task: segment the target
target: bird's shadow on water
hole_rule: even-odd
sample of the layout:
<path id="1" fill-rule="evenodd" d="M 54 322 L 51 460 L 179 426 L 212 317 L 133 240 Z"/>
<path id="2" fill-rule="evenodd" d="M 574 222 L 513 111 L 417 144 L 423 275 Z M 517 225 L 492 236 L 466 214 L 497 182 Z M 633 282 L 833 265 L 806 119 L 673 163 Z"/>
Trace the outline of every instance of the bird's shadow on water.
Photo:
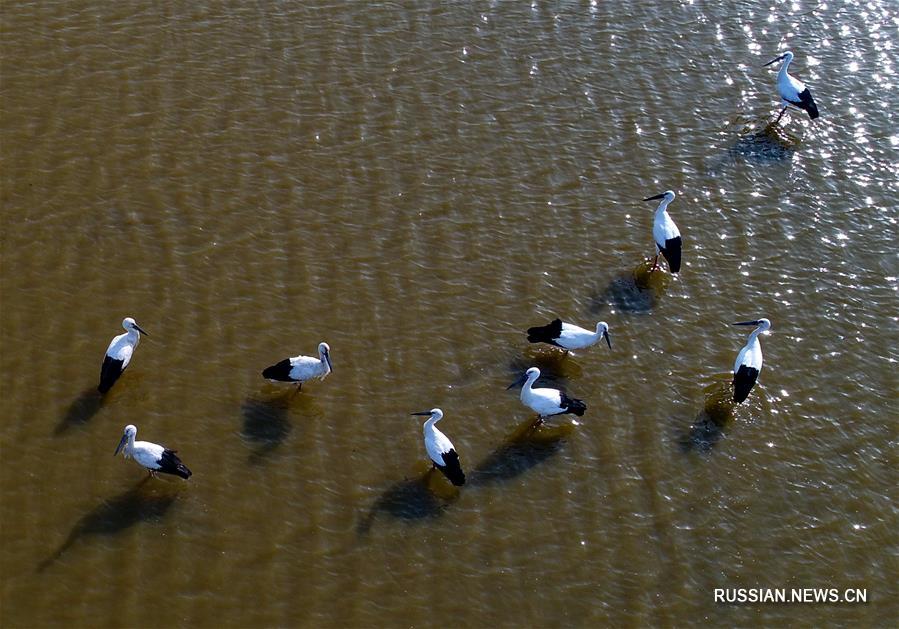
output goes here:
<path id="1" fill-rule="evenodd" d="M 622 273 L 611 279 L 604 289 L 594 294 L 590 301 L 588 309 L 590 314 L 599 315 L 610 308 L 629 313 L 647 313 L 653 309 L 666 291 L 671 280 L 671 275 L 663 269 L 664 261 L 660 260 L 658 269 L 652 272 L 653 258 L 643 261 L 631 270 Z"/>
<path id="2" fill-rule="evenodd" d="M 575 426 L 569 422 L 557 424 L 549 423 L 535 424 L 535 418 L 531 417 L 516 427 L 512 434 L 505 439 L 502 444 L 493 451 L 472 470 L 469 476 L 469 485 L 478 486 L 507 481 L 517 477 L 554 456 L 560 451 L 565 441 L 575 430 Z"/>
<path id="3" fill-rule="evenodd" d="M 724 437 L 726 428 L 732 423 L 736 406 L 733 400 L 733 386 L 728 382 L 716 382 L 704 390 L 705 398 L 703 408 L 698 412 L 686 433 L 682 435 L 679 441 L 682 451 L 707 453 Z"/>
<path id="4" fill-rule="evenodd" d="M 539 380 L 543 385 L 550 383 L 563 386 L 572 378 L 577 379 L 582 373 L 582 368 L 576 361 L 574 352 L 566 352 L 561 349 L 547 346 L 519 355 L 512 356 L 508 364 L 508 368 L 510 376 L 510 383 L 521 376 L 531 367 L 539 367 L 541 374 Z M 519 391 L 514 388 L 510 390 Z"/>
<path id="5" fill-rule="evenodd" d="M 776 115 L 762 119 L 738 119 L 731 123 L 732 129 L 725 130 L 729 136 L 736 134 L 737 138 L 717 164 L 713 166 L 712 171 L 718 170 L 722 167 L 739 161 L 762 165 L 767 164 L 778 164 L 791 160 L 801 144 L 801 138 L 789 132 L 785 126 L 791 114 L 787 113 L 779 123 L 775 124 Z"/>
<path id="6" fill-rule="evenodd" d="M 459 497 L 459 489 L 451 485 L 438 470 L 431 468 L 423 474 L 419 474 L 394 483 L 384 490 L 360 520 L 357 526 L 357 534 L 360 538 L 368 533 L 379 515 L 388 515 L 395 518 L 412 522 L 432 519 L 440 516 L 450 504 Z"/>
<path id="7" fill-rule="evenodd" d="M 104 397 L 94 386 L 79 394 L 68 407 L 65 413 L 56 427 L 54 431 L 54 435 L 58 436 L 73 428 L 87 424 L 102 408 Z"/>
<path id="8" fill-rule="evenodd" d="M 113 536 L 129 528 L 142 522 L 161 520 L 178 497 L 174 490 L 157 481 L 152 481 L 148 475 L 129 490 L 102 503 L 78 520 L 61 546 L 51 555 L 37 566 L 37 571 L 41 572 L 50 566 L 80 539 L 93 536 Z"/>
<path id="9" fill-rule="evenodd" d="M 241 436 L 249 443 L 252 450 L 250 457 L 250 463 L 256 464 L 260 463 L 273 451 L 281 445 L 291 432 L 292 426 L 288 418 L 288 412 L 291 404 L 294 400 L 295 392 L 291 391 L 274 397 L 248 397 L 241 406 L 242 422 Z"/>

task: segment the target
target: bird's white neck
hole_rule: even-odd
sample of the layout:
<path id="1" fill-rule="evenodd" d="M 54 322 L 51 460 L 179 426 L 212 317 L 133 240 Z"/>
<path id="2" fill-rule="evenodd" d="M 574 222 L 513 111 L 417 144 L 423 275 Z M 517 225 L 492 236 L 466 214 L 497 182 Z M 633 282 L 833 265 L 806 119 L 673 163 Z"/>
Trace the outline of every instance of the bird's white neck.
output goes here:
<path id="1" fill-rule="evenodd" d="M 786 76 L 788 71 L 788 68 L 792 60 L 791 58 L 787 57 L 783 61 L 783 62 L 778 74 L 778 78 Z"/>
<path id="2" fill-rule="evenodd" d="M 750 345 L 758 341 L 759 335 L 763 332 L 765 328 L 763 326 L 759 326 L 751 332 L 749 336 L 747 341 L 747 345 Z"/>
<path id="3" fill-rule="evenodd" d="M 660 217 L 666 213 L 667 208 L 671 201 L 667 199 L 663 199 L 658 207 L 656 211 L 656 217 Z"/>

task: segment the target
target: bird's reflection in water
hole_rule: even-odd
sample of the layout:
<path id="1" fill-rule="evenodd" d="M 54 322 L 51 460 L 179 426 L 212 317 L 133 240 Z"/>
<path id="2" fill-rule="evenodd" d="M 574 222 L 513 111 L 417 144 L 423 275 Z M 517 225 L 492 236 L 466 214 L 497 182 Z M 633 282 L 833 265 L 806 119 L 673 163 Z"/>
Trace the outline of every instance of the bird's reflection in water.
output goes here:
<path id="1" fill-rule="evenodd" d="M 530 367 L 540 368 L 541 374 L 538 387 L 551 383 L 558 385 L 565 385 L 569 379 L 576 379 L 582 375 L 582 367 L 573 359 L 576 353 L 557 348 L 540 347 L 531 349 L 525 355 L 516 355 L 509 361 L 509 371 L 513 379 L 519 377 Z"/>
<path id="2" fill-rule="evenodd" d="M 64 543 L 49 557 L 38 565 L 39 572 L 47 568 L 80 539 L 92 536 L 113 536 L 139 523 L 157 521 L 161 520 L 178 497 L 177 489 L 173 485 L 156 481 L 150 481 L 150 477 L 146 476 L 128 491 L 103 502 L 80 519 L 73 527 Z"/>
<path id="3" fill-rule="evenodd" d="M 636 313 L 646 313 L 653 309 L 658 301 L 665 293 L 671 280 L 671 275 L 665 269 L 663 260 L 656 270 L 652 270 L 654 260 L 650 258 L 642 262 L 630 271 L 624 273 L 612 279 L 603 291 L 592 299 L 590 312 L 597 315 L 611 307 L 623 312 Z"/>
<path id="4" fill-rule="evenodd" d="M 85 425 L 98 413 L 102 406 L 103 401 L 103 397 L 95 387 L 91 387 L 80 394 L 72 402 L 61 419 L 54 432 L 57 436 L 62 434 L 71 428 Z"/>
<path id="5" fill-rule="evenodd" d="M 575 427 L 570 421 L 562 420 L 556 425 L 552 419 L 538 425 L 535 417 L 530 417 L 524 422 L 518 425 L 510 436 L 471 471 L 469 484 L 473 486 L 505 481 L 516 477 L 545 461 L 560 451 L 565 439 L 574 432 Z"/>
<path id="6" fill-rule="evenodd" d="M 706 388 L 704 406 L 695 417 L 687 435 L 680 441 L 684 451 L 691 451 L 708 452 L 724 435 L 724 431 L 733 419 L 736 405 L 733 400 L 733 386 L 728 382 L 717 382 Z"/>
<path id="7" fill-rule="evenodd" d="M 423 471 L 426 464 L 422 462 L 416 465 L 414 476 L 395 483 L 388 487 L 378 498 L 358 524 L 357 533 L 361 536 L 369 532 L 376 518 L 382 514 L 408 521 L 419 521 L 438 517 L 461 493 L 446 479 L 441 472 L 432 467 Z"/>

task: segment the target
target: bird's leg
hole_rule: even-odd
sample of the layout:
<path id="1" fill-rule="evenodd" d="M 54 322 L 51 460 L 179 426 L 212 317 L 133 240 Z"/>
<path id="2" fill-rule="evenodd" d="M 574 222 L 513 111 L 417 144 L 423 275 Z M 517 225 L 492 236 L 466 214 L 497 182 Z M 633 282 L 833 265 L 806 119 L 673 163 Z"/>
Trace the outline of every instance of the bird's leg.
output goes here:
<path id="1" fill-rule="evenodd" d="M 775 125 L 778 124 L 784 114 L 787 110 L 788 106 L 785 106 L 781 111 L 774 123 Z"/>
<path id="2" fill-rule="evenodd" d="M 291 395 L 291 399 L 298 393 L 301 391 L 302 383 L 300 380 L 297 384 L 297 386 L 294 390 L 293 394 Z"/>
<path id="3" fill-rule="evenodd" d="M 661 253 L 657 253 L 654 259 L 652 267 L 651 266 L 650 272 L 652 272 L 658 269 L 659 267 L 658 261 Z"/>
<path id="4" fill-rule="evenodd" d="M 534 427 L 538 427 L 543 424 L 544 420 L 544 418 L 542 415 L 538 415 L 532 425 Z"/>
<path id="5" fill-rule="evenodd" d="M 149 477 L 156 478 L 158 477 L 158 475 L 155 470 L 151 469 L 148 468 Z"/>

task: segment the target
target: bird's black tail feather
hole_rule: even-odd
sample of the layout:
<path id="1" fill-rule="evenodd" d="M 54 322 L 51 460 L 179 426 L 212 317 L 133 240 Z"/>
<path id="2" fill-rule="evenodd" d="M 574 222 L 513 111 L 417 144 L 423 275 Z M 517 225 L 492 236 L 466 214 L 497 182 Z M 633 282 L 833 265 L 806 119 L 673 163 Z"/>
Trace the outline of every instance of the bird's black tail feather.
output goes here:
<path id="1" fill-rule="evenodd" d="M 176 475 L 186 480 L 193 474 L 180 460 L 175 451 L 166 449 L 163 453 L 161 460 L 159 461 L 160 467 L 159 471 L 165 473 Z"/>
<path id="2" fill-rule="evenodd" d="M 109 356 L 106 356 L 101 368 L 100 382 L 97 388 L 100 393 L 104 394 L 108 392 L 124 371 L 123 366 L 123 361 L 115 359 Z"/>
<path id="3" fill-rule="evenodd" d="M 264 369 L 262 373 L 263 377 L 271 380 L 282 381 L 291 381 L 290 376 L 290 372 L 292 367 L 289 359 L 284 359 L 278 363 Z"/>
<path id="4" fill-rule="evenodd" d="M 442 454 L 445 464 L 444 466 L 437 466 L 441 471 L 450 481 L 454 486 L 461 486 L 465 484 L 465 476 L 461 466 L 458 455 L 454 449 Z"/>
<path id="5" fill-rule="evenodd" d="M 734 389 L 734 402 L 739 404 L 746 400 L 758 377 L 759 371 L 746 365 L 741 365 L 738 370 L 734 375 L 733 381 Z"/>
<path id="6" fill-rule="evenodd" d="M 565 413 L 572 413 L 578 416 L 583 416 L 586 410 L 586 405 L 582 400 L 569 398 L 565 393 L 561 393 L 561 407 L 565 409 Z"/>
<path id="7" fill-rule="evenodd" d="M 557 318 L 547 325 L 531 327 L 527 331 L 528 337 L 528 341 L 532 343 L 540 343 L 538 342 L 552 343 L 561 335 L 562 325 L 562 321 Z"/>
<path id="8" fill-rule="evenodd" d="M 798 106 L 806 111 L 809 115 L 810 119 L 815 119 L 819 117 L 818 109 L 814 101 L 808 88 L 806 88 L 803 92 L 799 94 L 800 100 Z"/>
<path id="9" fill-rule="evenodd" d="M 678 273 L 681 267 L 682 247 L 682 240 L 680 236 L 666 240 L 665 247 L 662 252 L 669 265 L 669 268 L 672 273 Z"/>

